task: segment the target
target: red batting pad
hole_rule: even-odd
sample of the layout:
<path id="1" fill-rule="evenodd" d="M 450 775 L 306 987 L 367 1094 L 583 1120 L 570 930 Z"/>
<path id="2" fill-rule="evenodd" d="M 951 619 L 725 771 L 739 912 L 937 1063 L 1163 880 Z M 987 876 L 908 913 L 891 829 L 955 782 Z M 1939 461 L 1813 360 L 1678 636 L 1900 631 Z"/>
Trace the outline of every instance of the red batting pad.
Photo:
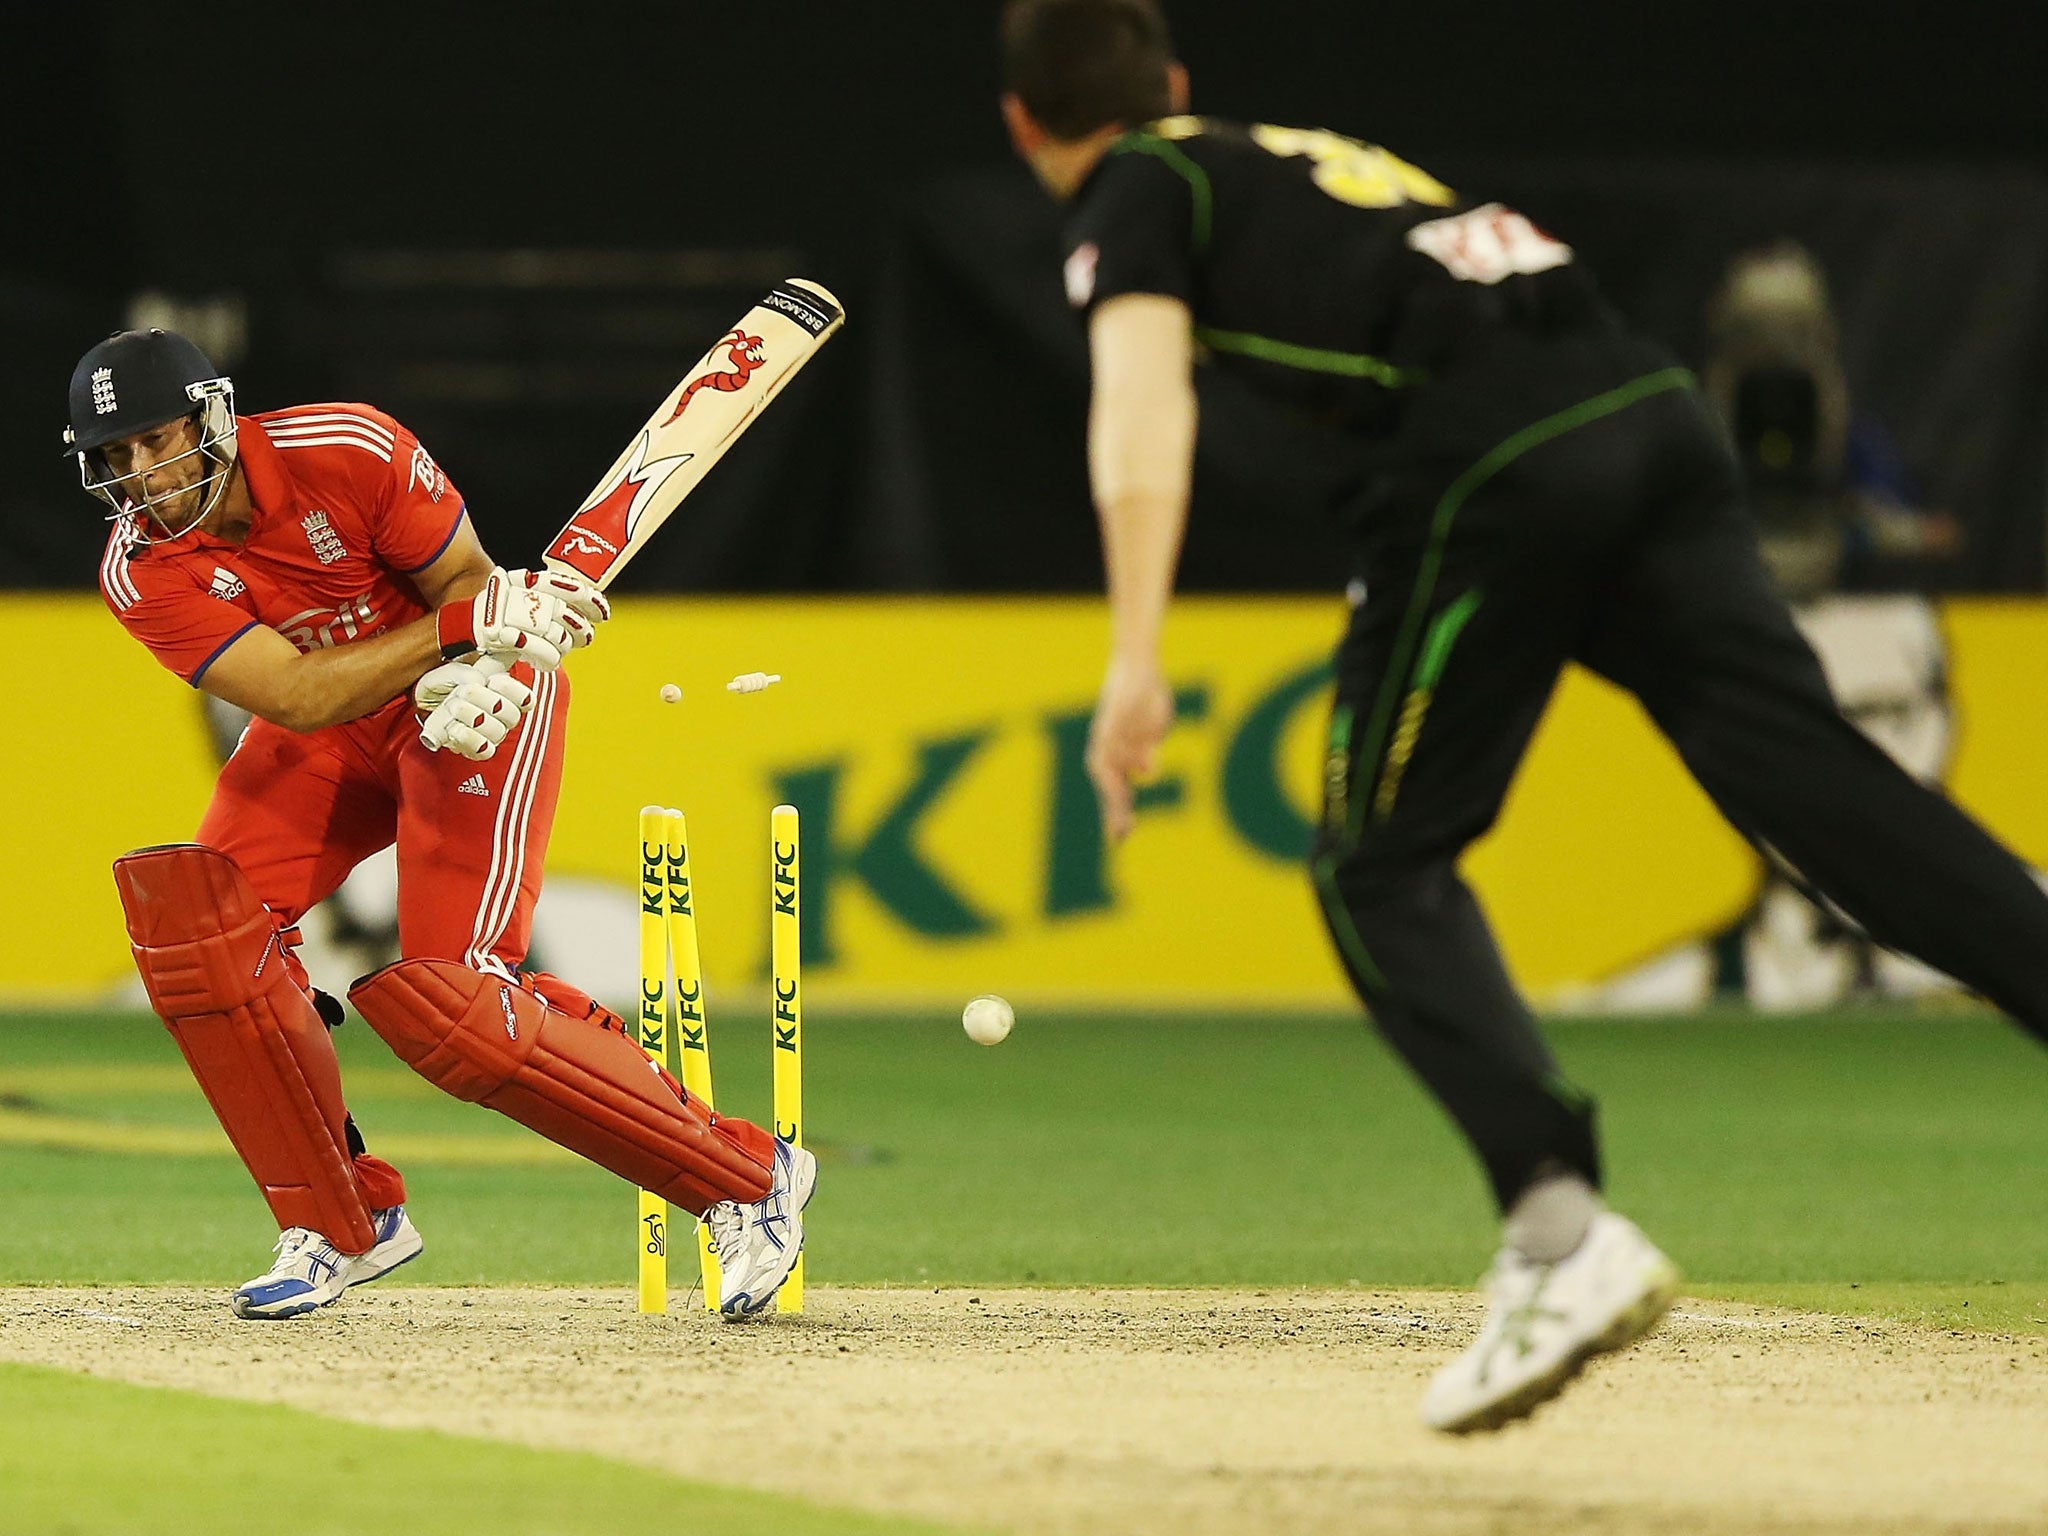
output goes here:
<path id="1" fill-rule="evenodd" d="M 256 1181 L 281 1227 L 301 1226 L 319 1232 L 343 1252 L 364 1253 L 376 1241 L 368 1203 L 351 1170 L 338 1063 L 327 1029 L 290 973 L 275 921 L 231 859 L 208 847 L 189 843 L 137 850 L 112 866 L 136 961 L 153 1006 L 172 1034 L 227 1135 Z"/>
<path id="2" fill-rule="evenodd" d="M 772 1141 L 758 1126 L 715 1116 L 679 1093 L 625 1034 L 559 1011 L 519 985 L 444 959 L 419 958 L 400 961 L 357 982 L 349 996 L 360 1013 L 401 1058 L 432 1083 L 457 1097 L 489 1107 L 696 1215 L 718 1200 L 756 1201 L 769 1190 Z"/>

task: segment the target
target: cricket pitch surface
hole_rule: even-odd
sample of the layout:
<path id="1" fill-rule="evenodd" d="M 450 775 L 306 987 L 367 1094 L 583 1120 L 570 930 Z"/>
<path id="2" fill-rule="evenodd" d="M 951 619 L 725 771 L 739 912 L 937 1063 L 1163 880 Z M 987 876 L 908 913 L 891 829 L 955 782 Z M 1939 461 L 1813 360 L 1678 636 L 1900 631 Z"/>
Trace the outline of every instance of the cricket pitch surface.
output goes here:
<path id="1" fill-rule="evenodd" d="M 1637 1349 L 1602 1362 L 1533 1420 L 1495 1435 L 1455 1441 L 1422 1429 L 1415 1414 L 1426 1376 L 1472 1336 L 1479 1310 L 1473 1297 L 1428 1291 L 810 1289 L 804 1315 L 726 1326 L 678 1293 L 667 1317 L 638 1317 L 626 1290 L 368 1287 L 311 1318 L 263 1324 L 233 1318 L 223 1289 L 0 1289 L 0 1358 L 304 1409 L 371 1424 L 432 1429 L 602 1455 L 705 1480 L 1029 1536 L 1241 1536 L 1245 1531 L 1545 1536 L 1590 1533 L 2038 1533 L 2048 1528 L 2048 1337 L 1960 1332 L 1688 1299 Z"/>

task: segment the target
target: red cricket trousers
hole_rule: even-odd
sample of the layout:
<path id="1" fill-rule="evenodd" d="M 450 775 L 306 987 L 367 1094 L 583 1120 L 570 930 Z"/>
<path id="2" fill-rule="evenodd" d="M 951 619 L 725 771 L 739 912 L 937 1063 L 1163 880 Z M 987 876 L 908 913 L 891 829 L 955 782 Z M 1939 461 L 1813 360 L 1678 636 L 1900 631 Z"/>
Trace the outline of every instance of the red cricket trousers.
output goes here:
<path id="1" fill-rule="evenodd" d="M 231 856 L 284 928 L 334 891 L 360 861 L 396 842 L 399 877 L 399 939 L 403 957 L 443 958 L 512 978 L 525 957 L 559 790 L 570 685 L 562 671 L 534 674 L 522 665 L 516 674 L 536 690 L 532 709 L 488 762 L 422 746 L 409 694 L 356 721 L 301 734 L 256 719 L 222 770 L 196 839 Z M 353 1162 L 373 1209 L 404 1202 L 403 1179 L 387 1161 L 359 1152 Z"/>

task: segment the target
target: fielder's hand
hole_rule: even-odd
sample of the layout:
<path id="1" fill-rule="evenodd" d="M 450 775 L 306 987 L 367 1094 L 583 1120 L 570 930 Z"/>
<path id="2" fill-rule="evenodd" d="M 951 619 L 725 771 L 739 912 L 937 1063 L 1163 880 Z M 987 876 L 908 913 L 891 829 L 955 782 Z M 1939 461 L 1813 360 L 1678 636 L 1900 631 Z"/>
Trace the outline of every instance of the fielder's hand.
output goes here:
<path id="1" fill-rule="evenodd" d="M 1153 773 L 1157 748 L 1175 721 L 1173 692 L 1155 662 L 1136 663 L 1113 659 L 1108 669 L 1093 716 L 1086 754 L 1087 770 L 1096 790 L 1104 830 L 1110 841 L 1122 841 L 1135 824 L 1135 782 Z"/>
<path id="2" fill-rule="evenodd" d="M 475 652 L 509 663 L 523 660 L 540 670 L 553 670 L 568 651 L 586 645 L 594 638 L 595 625 L 610 615 L 608 600 L 588 580 L 574 574 L 494 568 L 481 591 L 473 599 L 444 605 L 436 615 L 442 654 L 451 658 Z"/>
<path id="3" fill-rule="evenodd" d="M 420 741 L 430 750 L 449 750 L 474 761 L 488 760 L 520 721 L 533 701 L 532 689 L 510 674 L 502 663 L 486 655 L 475 663 L 454 662 L 435 668 L 420 678 L 414 689 L 416 709 L 421 718 Z"/>

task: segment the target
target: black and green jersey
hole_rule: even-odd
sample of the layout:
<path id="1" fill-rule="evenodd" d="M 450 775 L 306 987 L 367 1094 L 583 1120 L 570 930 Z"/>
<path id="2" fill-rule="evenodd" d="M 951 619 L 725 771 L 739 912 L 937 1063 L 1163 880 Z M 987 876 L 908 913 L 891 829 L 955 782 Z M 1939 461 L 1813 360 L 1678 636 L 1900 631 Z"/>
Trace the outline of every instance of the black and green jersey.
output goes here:
<path id="1" fill-rule="evenodd" d="M 1066 288 L 1077 310 L 1131 291 L 1169 295 L 1190 305 L 1201 344 L 1218 363 L 1245 371 L 1262 390 L 1363 425 L 1382 417 L 1393 393 L 1410 389 L 1500 325 L 1570 326 L 1599 310 L 1599 300 L 1568 248 L 1498 202 L 1473 205 L 1428 174 L 1379 147 L 1324 131 L 1174 117 L 1147 125 L 1120 138 L 1077 194 L 1066 237 Z"/>

